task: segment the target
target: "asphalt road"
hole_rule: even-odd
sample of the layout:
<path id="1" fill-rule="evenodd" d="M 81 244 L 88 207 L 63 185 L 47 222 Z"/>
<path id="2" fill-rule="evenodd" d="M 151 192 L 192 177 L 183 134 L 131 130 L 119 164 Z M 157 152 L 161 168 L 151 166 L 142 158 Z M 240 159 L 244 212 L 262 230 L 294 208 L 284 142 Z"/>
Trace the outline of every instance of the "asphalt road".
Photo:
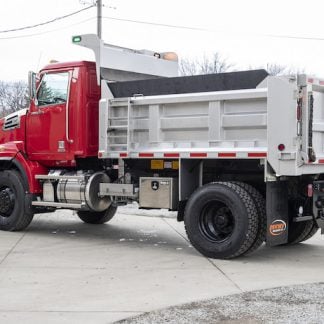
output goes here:
<path id="1" fill-rule="evenodd" d="M 207 259 L 195 251 L 186 238 L 182 224 L 173 219 L 174 214 L 157 212 L 147 213 L 155 217 L 139 216 L 143 212 L 130 209 L 121 209 L 110 223 L 103 225 L 89 225 L 83 223 L 69 211 L 60 211 L 53 214 L 37 215 L 27 231 L 16 233 L 0 232 L 0 323 L 108 323 L 167 307 L 262 289 L 275 287 L 324 281 L 324 242 L 321 236 L 317 235 L 306 243 L 298 246 L 270 248 L 264 246 L 252 255 L 229 261 Z"/>

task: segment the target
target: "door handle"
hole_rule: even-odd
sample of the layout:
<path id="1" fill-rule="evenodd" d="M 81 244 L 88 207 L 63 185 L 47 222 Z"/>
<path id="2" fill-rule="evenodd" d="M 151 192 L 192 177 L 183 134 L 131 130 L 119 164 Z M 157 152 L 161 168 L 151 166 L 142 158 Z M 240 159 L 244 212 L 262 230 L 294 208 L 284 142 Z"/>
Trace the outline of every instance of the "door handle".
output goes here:
<path id="1" fill-rule="evenodd" d="M 30 115 L 37 115 L 44 114 L 44 112 L 40 110 L 36 112 L 31 112 Z"/>

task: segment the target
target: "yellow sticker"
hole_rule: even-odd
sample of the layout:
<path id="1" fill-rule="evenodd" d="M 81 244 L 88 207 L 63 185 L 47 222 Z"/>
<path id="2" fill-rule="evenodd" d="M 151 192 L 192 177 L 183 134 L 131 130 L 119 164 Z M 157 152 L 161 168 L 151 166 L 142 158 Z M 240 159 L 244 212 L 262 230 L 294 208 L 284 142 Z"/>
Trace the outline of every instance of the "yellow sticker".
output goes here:
<path id="1" fill-rule="evenodd" d="M 163 170 L 164 168 L 164 161 L 162 160 L 151 160 L 151 169 L 156 170 Z"/>
<path id="2" fill-rule="evenodd" d="M 172 161 L 172 169 L 178 170 L 179 168 L 179 162 L 177 159 L 176 161 Z"/>

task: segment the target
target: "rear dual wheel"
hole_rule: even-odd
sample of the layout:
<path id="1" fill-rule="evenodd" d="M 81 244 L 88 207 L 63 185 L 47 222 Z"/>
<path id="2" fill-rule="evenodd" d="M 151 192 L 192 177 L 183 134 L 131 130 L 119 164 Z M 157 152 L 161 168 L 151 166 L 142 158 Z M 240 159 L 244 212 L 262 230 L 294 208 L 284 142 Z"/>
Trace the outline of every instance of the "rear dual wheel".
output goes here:
<path id="1" fill-rule="evenodd" d="M 241 185 L 228 182 L 221 182 L 204 185 L 195 191 L 186 205 L 184 221 L 187 234 L 190 241 L 195 248 L 204 255 L 211 258 L 219 258 L 228 259 L 236 257 L 246 253 L 254 246 L 259 246 L 258 237 L 260 234 L 260 230 L 258 210 L 255 202 L 250 193 Z"/>
<path id="2" fill-rule="evenodd" d="M 318 230 L 317 223 L 313 220 L 309 220 L 301 222 L 294 222 L 293 220 L 297 214 L 297 207 L 302 204 L 304 205 L 306 203 L 303 201 L 299 202 L 295 201 L 290 201 L 288 207 L 289 217 L 288 236 L 288 240 L 287 244 L 290 245 L 300 243 L 305 241 L 309 239 L 315 235 Z M 308 208 L 308 214 L 312 213 L 311 212 L 311 208 Z"/>
<path id="3" fill-rule="evenodd" d="M 307 221 L 299 222 L 290 222 L 289 226 L 288 239 L 288 243 L 286 244 L 295 244 L 303 242 L 309 239 L 314 236 L 317 232 L 318 231 L 318 227 L 315 221 L 311 220 Z"/>
<path id="4" fill-rule="evenodd" d="M 257 215 L 258 213 L 258 230 L 257 235 L 255 240 L 251 246 L 245 254 L 251 253 L 260 247 L 266 240 L 267 223 L 266 210 L 266 206 L 265 199 L 262 195 L 257 189 L 250 185 L 246 183 L 240 182 L 234 182 L 232 183 L 236 184 L 241 187 L 249 193 L 253 200 L 255 204 Z"/>

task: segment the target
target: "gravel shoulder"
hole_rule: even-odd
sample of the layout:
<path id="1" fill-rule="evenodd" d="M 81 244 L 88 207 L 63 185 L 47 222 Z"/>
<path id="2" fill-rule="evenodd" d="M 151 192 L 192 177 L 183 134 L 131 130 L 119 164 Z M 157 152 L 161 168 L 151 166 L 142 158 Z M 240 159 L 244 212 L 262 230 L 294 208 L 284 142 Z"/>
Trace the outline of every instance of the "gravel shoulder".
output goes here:
<path id="1" fill-rule="evenodd" d="M 262 290 L 212 299 L 200 302 L 195 302 L 148 313 L 132 318 L 117 322 L 121 324 L 152 323 L 187 324 L 188 323 L 223 323 L 227 324 L 246 323 L 292 323 L 296 324 L 319 323 L 324 323 L 324 283 L 320 283 L 299 285 Z"/>

